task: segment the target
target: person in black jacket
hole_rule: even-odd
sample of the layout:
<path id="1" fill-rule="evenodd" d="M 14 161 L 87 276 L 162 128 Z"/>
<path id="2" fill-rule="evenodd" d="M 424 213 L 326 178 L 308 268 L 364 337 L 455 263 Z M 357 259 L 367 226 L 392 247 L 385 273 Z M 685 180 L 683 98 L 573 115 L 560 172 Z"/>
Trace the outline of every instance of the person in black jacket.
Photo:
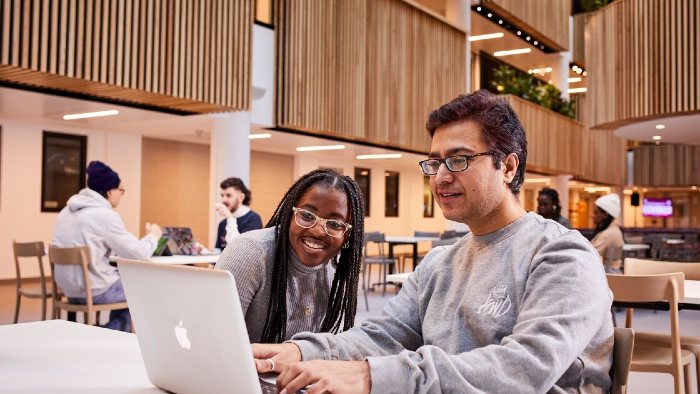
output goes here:
<path id="1" fill-rule="evenodd" d="M 223 251 L 227 244 L 236 236 L 245 232 L 263 228 L 261 217 L 255 212 L 250 209 L 251 193 L 240 178 L 230 177 L 221 182 L 221 202 L 214 205 L 217 211 L 224 219 L 219 223 L 215 247 Z"/>

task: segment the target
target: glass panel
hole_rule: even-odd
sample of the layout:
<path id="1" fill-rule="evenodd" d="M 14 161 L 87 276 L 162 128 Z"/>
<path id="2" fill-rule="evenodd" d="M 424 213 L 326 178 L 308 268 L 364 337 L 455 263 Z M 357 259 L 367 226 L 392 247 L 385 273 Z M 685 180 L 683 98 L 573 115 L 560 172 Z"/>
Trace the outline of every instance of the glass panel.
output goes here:
<path id="1" fill-rule="evenodd" d="M 399 172 L 387 171 L 385 173 L 385 217 L 398 217 L 399 211 Z"/>
<path id="2" fill-rule="evenodd" d="M 369 217 L 370 213 L 370 201 L 371 179 L 371 170 L 364 168 L 354 168 L 354 178 L 359 187 L 361 191 L 364 202 L 364 211 L 365 217 Z"/>
<path id="3" fill-rule="evenodd" d="M 77 193 L 85 186 L 86 151 L 87 137 L 83 136 L 44 132 L 43 137 L 42 174 L 42 191 L 41 212 L 58 212 L 66 205 L 68 198 Z"/>
<path id="4" fill-rule="evenodd" d="M 434 217 L 434 197 L 431 191 L 429 182 L 430 178 L 429 176 L 424 176 L 423 189 L 423 217 Z"/>

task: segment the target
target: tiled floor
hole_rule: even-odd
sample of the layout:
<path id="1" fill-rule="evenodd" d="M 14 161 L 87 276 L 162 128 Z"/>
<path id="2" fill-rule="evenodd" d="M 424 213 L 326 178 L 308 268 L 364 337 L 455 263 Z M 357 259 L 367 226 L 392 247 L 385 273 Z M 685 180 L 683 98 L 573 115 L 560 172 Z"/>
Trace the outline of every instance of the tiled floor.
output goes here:
<path id="1" fill-rule="evenodd" d="M 646 394 L 673 393 L 673 382 L 670 375 L 651 373 L 636 373 L 632 372 L 630 377 L 629 394 Z M 667 312 L 658 312 L 637 310 L 635 314 L 634 326 L 637 331 L 670 332 Z M 358 311 L 355 324 L 359 324 L 367 318 L 380 314 L 384 305 L 394 294 L 393 287 L 388 287 L 386 296 L 382 298 L 381 293 L 368 293 L 369 311 L 366 311 L 361 289 L 358 301 Z M 14 284 L 0 284 L 0 324 L 11 324 L 13 320 L 15 300 Z M 681 311 L 681 331 L 684 336 L 700 336 L 700 311 Z M 20 314 L 20 322 L 25 322 L 39 320 L 41 316 L 41 303 L 37 300 L 23 299 Z M 624 313 L 620 311 L 617 315 L 618 322 L 624 322 Z"/>

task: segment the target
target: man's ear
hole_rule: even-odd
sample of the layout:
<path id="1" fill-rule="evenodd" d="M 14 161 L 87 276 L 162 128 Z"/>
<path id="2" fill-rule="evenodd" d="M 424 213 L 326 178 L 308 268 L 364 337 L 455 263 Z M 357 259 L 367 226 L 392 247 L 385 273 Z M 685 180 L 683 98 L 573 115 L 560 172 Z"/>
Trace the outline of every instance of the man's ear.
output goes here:
<path id="1" fill-rule="evenodd" d="M 503 160 L 503 165 L 504 179 L 505 183 L 509 183 L 513 180 L 516 175 L 519 164 L 519 159 L 516 153 L 509 153 Z"/>

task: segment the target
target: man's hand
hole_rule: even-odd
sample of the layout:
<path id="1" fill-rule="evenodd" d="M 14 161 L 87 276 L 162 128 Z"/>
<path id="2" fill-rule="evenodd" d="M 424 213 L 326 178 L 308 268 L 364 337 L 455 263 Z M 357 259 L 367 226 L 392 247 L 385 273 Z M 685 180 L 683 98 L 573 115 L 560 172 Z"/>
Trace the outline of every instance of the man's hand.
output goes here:
<path id="1" fill-rule="evenodd" d="M 214 205 L 215 209 L 220 216 L 227 218 L 231 216 L 232 216 L 232 212 L 229 210 L 227 206 L 222 203 L 217 203 Z"/>
<path id="2" fill-rule="evenodd" d="M 362 394 L 370 392 L 371 384 L 369 365 L 367 361 L 334 361 L 314 360 L 312 361 L 292 363 L 282 369 L 281 373 L 277 380 L 277 388 L 281 394 L 293 393 L 307 386 L 307 393 L 311 394 L 332 393 L 358 393 Z"/>
<path id="3" fill-rule="evenodd" d="M 153 235 L 158 241 L 162 236 L 162 231 L 161 227 L 157 224 L 153 223 L 146 223 L 145 227 L 146 231 L 149 235 Z"/>
<path id="4" fill-rule="evenodd" d="M 301 361 L 301 353 L 298 347 L 292 343 L 284 343 L 280 344 L 252 344 L 251 346 L 257 371 L 260 373 L 279 372 L 286 366 L 292 363 Z M 273 365 L 269 360 L 270 358 L 274 363 L 274 369 L 272 369 Z"/>

